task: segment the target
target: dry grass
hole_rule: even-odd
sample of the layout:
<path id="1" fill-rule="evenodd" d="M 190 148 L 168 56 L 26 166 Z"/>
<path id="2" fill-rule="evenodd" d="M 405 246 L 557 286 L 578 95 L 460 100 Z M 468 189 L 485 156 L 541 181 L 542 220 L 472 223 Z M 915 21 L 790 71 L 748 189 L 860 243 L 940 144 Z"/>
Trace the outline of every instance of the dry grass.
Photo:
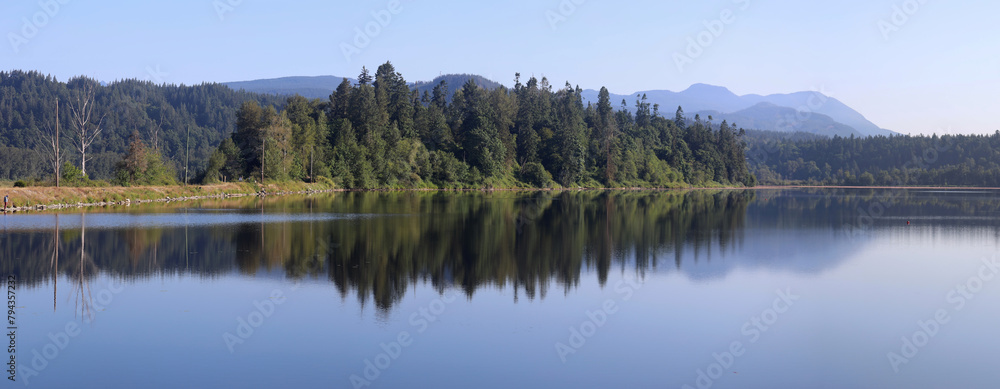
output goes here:
<path id="1" fill-rule="evenodd" d="M 316 190 L 326 190 L 330 188 L 317 184 L 295 183 L 267 184 L 263 187 L 250 183 L 225 183 L 209 185 L 125 187 L 31 187 L 24 188 L 0 187 L 0 196 L 9 195 L 12 207 L 29 207 L 39 205 L 65 205 L 121 202 L 127 200 L 159 200 L 168 198 L 175 199 L 194 197 L 207 197 L 258 193 L 263 189 L 270 193 L 283 192 L 294 192 Z"/>

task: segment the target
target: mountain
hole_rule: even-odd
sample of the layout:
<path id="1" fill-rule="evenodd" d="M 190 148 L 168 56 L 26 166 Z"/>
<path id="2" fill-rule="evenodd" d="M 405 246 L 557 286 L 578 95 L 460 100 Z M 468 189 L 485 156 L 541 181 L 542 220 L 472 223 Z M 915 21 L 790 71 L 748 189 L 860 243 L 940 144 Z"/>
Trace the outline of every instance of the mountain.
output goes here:
<path id="1" fill-rule="evenodd" d="M 896 133 L 881 128 L 869 121 L 861 114 L 836 99 L 817 92 L 799 92 L 788 94 L 775 94 L 764 96 L 754 94 L 741 96 L 735 94 L 726 88 L 704 84 L 695 84 L 680 93 L 666 90 L 641 91 L 631 95 L 610 95 L 616 106 L 624 99 L 629 110 L 633 109 L 637 98 L 645 94 L 649 103 L 659 104 L 662 115 L 669 117 L 676 107 L 681 106 L 688 115 L 704 112 L 714 112 L 713 117 L 722 117 L 719 113 L 734 114 L 740 111 L 751 109 L 762 103 L 809 113 L 810 118 L 816 116 L 816 123 L 805 120 L 806 127 L 816 129 L 821 128 L 824 117 L 832 119 L 836 123 L 849 127 L 861 136 L 876 135 L 891 135 Z M 735 121 L 743 127 L 764 130 L 783 131 L 777 127 L 751 127 L 750 122 L 760 125 L 775 125 L 775 120 L 763 120 L 766 115 L 775 114 L 774 109 L 765 105 L 741 114 L 748 117 Z M 596 103 L 599 91 L 593 90 L 584 90 L 583 97 L 585 101 Z M 845 129 L 835 126 L 834 131 L 842 133 Z"/>
<path id="2" fill-rule="evenodd" d="M 863 135 L 899 135 L 892 131 L 881 128 L 865 118 L 862 114 L 836 99 L 825 95 L 819 92 L 812 91 L 810 92 L 799 92 L 788 94 L 775 94 L 766 96 L 748 95 L 744 97 L 751 101 L 756 98 L 762 102 L 766 102 L 781 106 L 794 108 L 815 114 L 822 114 L 832 118 L 838 122 L 852 127 Z"/>
<path id="3" fill-rule="evenodd" d="M 854 128 L 838 122 L 829 116 L 817 113 L 812 113 L 808 115 L 801 115 L 796 109 L 780 106 L 767 102 L 762 102 L 749 108 L 728 114 L 717 111 L 702 111 L 695 113 L 701 116 L 702 120 L 707 120 L 708 116 L 712 116 L 713 123 L 717 124 L 725 120 L 731 123 L 735 123 L 741 128 L 764 129 L 785 132 L 801 132 L 827 136 L 856 137 L 863 135 Z"/>
<path id="4" fill-rule="evenodd" d="M 260 94 L 291 95 L 298 94 L 310 99 L 320 98 L 326 101 L 345 77 L 333 76 L 317 76 L 315 77 L 289 77 L 222 83 L 237 91 L 242 91 Z M 440 76 L 429 82 L 422 82 L 410 83 L 410 87 L 419 91 L 421 95 L 425 92 L 432 93 L 434 87 L 442 81 L 447 82 L 449 89 L 448 100 L 450 103 L 451 98 L 455 91 L 459 89 L 470 79 L 475 81 L 477 85 L 488 89 L 492 89 L 500 86 L 500 84 L 481 76 L 468 74 L 449 74 Z M 351 78 L 347 78 L 352 84 L 356 84 L 358 80 Z"/>
<path id="5" fill-rule="evenodd" d="M 868 120 L 861 114 L 838 100 L 818 92 L 798 92 L 787 94 L 774 94 L 765 96 L 753 94 L 740 96 L 723 87 L 704 84 L 695 84 L 683 91 L 655 90 L 644 91 L 629 95 L 611 95 L 611 101 L 617 107 L 623 99 L 628 109 L 633 109 L 637 97 L 646 94 L 649 103 L 660 105 L 661 114 L 671 118 L 676 107 L 681 106 L 690 117 L 697 113 L 710 114 L 717 119 L 735 122 L 743 127 L 762 130 L 783 131 L 790 129 L 818 134 L 867 136 L 892 135 L 896 133 L 881 128 Z M 290 77 L 223 83 L 235 90 L 263 94 L 291 95 L 298 94 L 308 98 L 327 99 L 345 77 L 335 76 L 318 76 L 314 77 Z M 449 74 L 437 77 L 431 81 L 410 83 L 410 87 L 417 90 L 421 95 L 425 92 L 430 93 L 442 80 L 448 83 L 448 99 L 470 79 L 483 88 L 492 89 L 502 85 L 497 82 L 474 74 Z M 588 89 L 583 92 L 584 101 L 596 103 L 599 91 Z M 355 79 L 348 78 L 352 83 L 356 83 Z"/>
<path id="6" fill-rule="evenodd" d="M 310 99 L 318 98 L 323 99 L 328 99 L 331 94 L 342 81 L 345 77 L 329 76 L 317 76 L 315 77 L 287 77 L 272 79 L 266 79 L 236 82 L 228 82 L 223 84 L 237 91 L 242 90 L 248 92 L 262 94 L 293 95 L 298 94 Z M 349 79 L 353 83 L 357 82 L 353 79 Z"/>
<path id="7" fill-rule="evenodd" d="M 418 82 L 411 84 L 411 89 L 415 87 L 421 95 L 425 92 L 432 93 L 433 89 L 442 81 L 446 81 L 448 88 L 448 101 L 450 102 L 454 92 L 462 88 L 467 81 L 472 80 L 481 87 L 488 89 L 494 89 L 501 86 L 501 84 L 481 76 L 469 74 L 451 74 L 438 77 L 429 82 Z"/>

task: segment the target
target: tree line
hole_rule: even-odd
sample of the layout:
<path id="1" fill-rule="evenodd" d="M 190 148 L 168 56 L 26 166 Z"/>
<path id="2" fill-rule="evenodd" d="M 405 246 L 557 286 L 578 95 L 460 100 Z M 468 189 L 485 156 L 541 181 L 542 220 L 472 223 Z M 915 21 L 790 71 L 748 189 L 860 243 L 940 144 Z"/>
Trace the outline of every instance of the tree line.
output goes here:
<path id="1" fill-rule="evenodd" d="M 674 187 L 690 185 L 724 185 L 753 186 L 756 180 L 745 163 L 743 130 L 724 122 L 719 125 L 685 118 L 680 106 L 672 120 L 662 116 L 658 105 L 651 106 L 643 95 L 636 98 L 633 114 L 625 100 L 617 110 L 612 105 L 607 88 L 602 88 L 598 103 L 584 105 L 580 88 L 569 85 L 555 91 L 546 79 L 530 78 L 525 85 L 517 74 L 513 90 L 503 86 L 487 89 L 470 80 L 452 93 L 446 81 L 423 93 L 413 89 L 388 61 L 371 74 L 364 68 L 354 84 L 345 79 L 326 101 L 289 97 L 282 109 L 249 100 L 239 107 L 233 136 L 223 140 L 210 158 L 201 178 L 205 183 L 232 179 L 329 181 L 342 188 L 370 188 L 553 187 Z"/>
<path id="2" fill-rule="evenodd" d="M 183 181 L 184 167 L 189 165 L 189 175 L 192 180 L 219 143 L 233 132 L 237 110 L 244 101 L 253 100 L 266 105 L 282 106 L 286 100 L 282 97 L 241 92 L 219 84 L 204 84 L 195 86 L 156 84 L 146 81 L 132 79 L 115 81 L 105 85 L 86 77 L 75 77 L 64 83 L 35 71 L 0 72 L 0 180 L 43 180 L 45 184 L 55 184 L 55 177 L 69 177 L 68 185 L 83 184 L 83 178 L 98 180 L 116 180 L 118 167 L 131 146 L 130 138 L 140 140 L 150 152 L 160 156 L 170 180 Z M 66 171 L 67 163 L 73 167 Z"/>
<path id="3" fill-rule="evenodd" d="M 751 169 L 761 182 L 767 184 L 780 184 L 799 183 L 821 185 L 875 186 L 897 186 L 918 185 L 1000 187 L 1000 130 L 990 135 L 875 136 L 862 138 L 837 136 L 830 138 L 809 135 L 751 131 L 747 137 L 749 146 L 748 159 Z"/>
<path id="4" fill-rule="evenodd" d="M 752 186 L 756 182 L 745 161 L 743 131 L 729 124 L 685 118 L 679 106 L 674 118 L 666 118 L 642 96 L 614 108 L 605 87 L 597 104 L 584 104 L 579 87 L 552 88 L 547 79 L 530 78 L 525 84 L 517 74 L 514 88 L 482 86 L 471 79 L 453 91 L 446 81 L 432 87 L 410 85 L 387 61 L 372 75 L 364 68 L 355 83 L 345 79 L 327 100 L 237 92 L 216 83 L 193 86 L 158 85 L 140 80 L 123 80 L 104 85 L 82 76 L 63 83 L 35 72 L 0 73 L 0 174 L 0 179 L 34 178 L 50 184 L 63 177 L 72 186 L 94 178 L 125 185 L 244 180 L 298 180 L 327 183 L 346 188 L 617 187 L 675 187 L 693 185 L 725 185 Z"/>

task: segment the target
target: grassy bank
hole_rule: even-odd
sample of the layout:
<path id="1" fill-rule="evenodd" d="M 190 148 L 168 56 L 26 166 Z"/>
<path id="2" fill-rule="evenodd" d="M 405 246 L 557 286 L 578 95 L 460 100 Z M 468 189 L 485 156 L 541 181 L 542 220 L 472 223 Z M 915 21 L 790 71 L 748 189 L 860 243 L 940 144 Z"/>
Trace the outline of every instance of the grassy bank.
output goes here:
<path id="1" fill-rule="evenodd" d="M 289 182 L 260 184 L 248 183 L 228 183 L 208 185 L 121 187 L 30 187 L 17 188 L 5 185 L 0 188 L 0 196 L 9 196 L 11 206 L 18 210 L 25 210 L 42 206 L 47 208 L 56 207 L 103 205 L 127 202 L 144 202 L 252 195 L 264 192 L 271 194 L 319 191 L 332 190 L 328 185 Z"/>

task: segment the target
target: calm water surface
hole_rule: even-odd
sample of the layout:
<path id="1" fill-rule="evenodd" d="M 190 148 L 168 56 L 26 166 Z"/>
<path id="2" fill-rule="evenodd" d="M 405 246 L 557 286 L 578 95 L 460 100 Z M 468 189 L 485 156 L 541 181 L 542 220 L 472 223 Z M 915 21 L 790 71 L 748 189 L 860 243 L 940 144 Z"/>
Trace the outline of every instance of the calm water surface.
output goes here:
<path id="1" fill-rule="evenodd" d="M 1000 354 L 1000 191 L 759 190 L 753 191 L 511 193 L 361 193 L 186 203 L 170 207 L 130 207 L 98 212 L 4 216 L 0 271 L 17 277 L 17 380 L 4 387 L 277 387 L 328 388 L 355 387 L 522 388 L 575 387 L 740 388 L 994 388 L 1000 376 L 995 366 Z"/>

